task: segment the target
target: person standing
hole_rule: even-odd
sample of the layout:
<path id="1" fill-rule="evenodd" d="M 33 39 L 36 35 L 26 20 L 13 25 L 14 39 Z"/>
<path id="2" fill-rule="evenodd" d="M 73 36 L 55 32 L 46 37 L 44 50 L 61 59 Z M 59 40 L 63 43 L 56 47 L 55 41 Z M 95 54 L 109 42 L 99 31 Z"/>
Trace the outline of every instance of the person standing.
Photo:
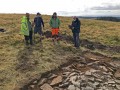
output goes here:
<path id="1" fill-rule="evenodd" d="M 74 44 L 75 47 L 79 47 L 80 45 L 80 41 L 79 37 L 80 31 L 81 22 L 80 21 L 77 17 L 73 17 L 73 20 L 71 25 L 69 25 L 69 28 L 72 29 L 73 36 Z"/>
<path id="2" fill-rule="evenodd" d="M 40 36 L 40 42 L 43 34 L 42 27 L 42 25 L 44 29 L 44 23 L 40 13 L 37 13 L 36 17 L 34 19 L 34 26 L 35 24 L 34 30 L 34 34 L 37 34 L 37 32 Z M 34 38 L 35 38 L 35 37 L 34 36 Z"/>
<path id="3" fill-rule="evenodd" d="M 22 17 L 21 24 L 21 34 L 24 35 L 24 38 L 26 42 L 26 45 L 29 45 L 29 42 L 32 46 L 33 45 L 32 38 L 33 31 L 32 30 L 32 25 L 30 21 L 30 14 L 28 13 L 26 13 L 26 15 Z M 29 41 L 30 39 L 30 43 Z"/>
<path id="4" fill-rule="evenodd" d="M 52 33 L 53 43 L 56 39 L 58 41 L 59 40 L 58 33 L 59 33 L 60 21 L 58 17 L 57 18 L 57 13 L 55 11 L 52 16 L 52 18 L 51 18 L 49 23 L 52 29 Z"/>

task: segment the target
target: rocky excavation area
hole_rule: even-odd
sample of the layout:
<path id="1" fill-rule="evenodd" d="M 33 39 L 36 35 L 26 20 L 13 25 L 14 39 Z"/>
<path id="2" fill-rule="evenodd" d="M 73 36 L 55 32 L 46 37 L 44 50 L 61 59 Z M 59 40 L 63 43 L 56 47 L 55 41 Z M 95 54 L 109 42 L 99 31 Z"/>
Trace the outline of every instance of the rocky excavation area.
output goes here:
<path id="1" fill-rule="evenodd" d="M 89 52 L 84 52 L 82 56 L 70 58 L 69 59 L 70 62 L 61 66 L 57 69 L 46 73 L 41 76 L 39 76 L 36 78 L 35 78 L 28 83 L 27 83 L 20 89 L 19 90 L 120 90 L 120 61 L 117 59 L 115 59 L 101 55 L 101 54 Z M 15 89 L 17 90 L 19 89 Z"/>

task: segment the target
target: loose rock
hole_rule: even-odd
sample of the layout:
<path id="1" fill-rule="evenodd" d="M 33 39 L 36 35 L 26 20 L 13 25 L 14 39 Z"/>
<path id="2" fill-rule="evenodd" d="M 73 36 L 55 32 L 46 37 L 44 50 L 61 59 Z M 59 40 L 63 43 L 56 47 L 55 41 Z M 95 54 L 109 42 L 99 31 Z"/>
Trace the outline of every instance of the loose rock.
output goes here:
<path id="1" fill-rule="evenodd" d="M 76 90 L 76 87 L 74 85 L 70 85 L 68 88 L 68 90 Z"/>
<path id="2" fill-rule="evenodd" d="M 62 76 L 57 76 L 59 77 L 54 78 L 51 83 L 50 85 L 52 85 L 50 86 L 56 85 L 62 82 Z"/>
<path id="3" fill-rule="evenodd" d="M 120 78 L 120 70 L 117 70 L 114 75 L 116 78 Z"/>
<path id="4" fill-rule="evenodd" d="M 46 83 L 44 84 L 40 87 L 42 90 L 54 90 L 49 84 Z"/>
<path id="5" fill-rule="evenodd" d="M 47 78 L 42 78 L 38 83 L 39 86 L 43 84 L 47 81 Z"/>

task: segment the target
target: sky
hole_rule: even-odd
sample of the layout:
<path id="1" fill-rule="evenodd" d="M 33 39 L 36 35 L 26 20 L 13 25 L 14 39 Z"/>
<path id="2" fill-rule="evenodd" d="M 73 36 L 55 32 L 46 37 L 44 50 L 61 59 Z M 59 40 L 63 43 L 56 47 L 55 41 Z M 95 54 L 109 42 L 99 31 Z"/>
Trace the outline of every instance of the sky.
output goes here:
<path id="1" fill-rule="evenodd" d="M 41 14 L 45 14 L 52 15 L 53 12 L 57 12 L 59 14 L 57 15 L 64 16 L 120 16 L 120 0 L 0 0 L 0 13 L 24 13 L 28 12 L 31 13 L 35 13 L 40 12 Z"/>

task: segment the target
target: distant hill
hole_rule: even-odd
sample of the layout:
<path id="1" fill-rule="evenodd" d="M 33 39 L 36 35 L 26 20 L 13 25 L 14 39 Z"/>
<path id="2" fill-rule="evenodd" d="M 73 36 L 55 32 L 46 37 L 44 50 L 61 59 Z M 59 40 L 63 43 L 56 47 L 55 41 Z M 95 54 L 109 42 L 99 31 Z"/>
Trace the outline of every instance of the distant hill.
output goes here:
<path id="1" fill-rule="evenodd" d="M 89 19 L 97 19 L 97 17 L 93 16 L 78 16 L 78 18 Z"/>
<path id="2" fill-rule="evenodd" d="M 116 17 L 108 16 L 78 16 L 78 18 L 89 19 L 93 19 L 100 20 L 109 21 L 120 22 L 120 17 Z"/>
<path id="3" fill-rule="evenodd" d="M 120 22 L 120 18 L 114 17 L 98 17 L 97 20 L 102 20 L 109 21 Z"/>

